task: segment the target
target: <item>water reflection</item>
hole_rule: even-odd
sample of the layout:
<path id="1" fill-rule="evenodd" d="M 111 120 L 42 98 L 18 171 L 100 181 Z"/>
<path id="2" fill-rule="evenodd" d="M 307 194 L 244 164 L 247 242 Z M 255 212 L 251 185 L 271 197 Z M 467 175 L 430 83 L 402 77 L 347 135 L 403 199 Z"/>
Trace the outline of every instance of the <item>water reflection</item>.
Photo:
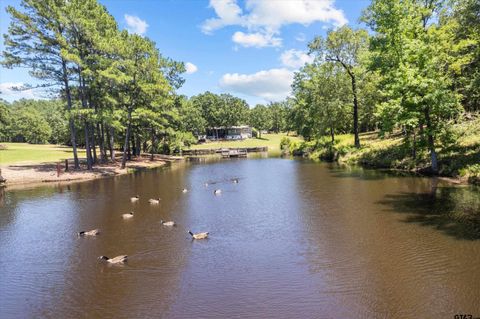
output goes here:
<path id="1" fill-rule="evenodd" d="M 480 274 L 476 268 L 480 260 L 478 235 L 479 189 L 452 187 L 428 178 L 401 177 L 360 169 L 345 170 L 331 164 L 321 164 L 303 160 L 259 159 L 199 159 L 156 170 L 147 170 L 130 175 L 84 183 L 3 192 L 3 205 L 0 209 L 0 303 L 2 318 L 31 317 L 116 317 L 287 318 L 378 317 L 399 318 L 452 316 L 460 310 L 465 313 L 480 314 L 479 297 Z M 113 256 L 128 254 L 131 258 L 125 266 L 113 267 L 96 262 L 99 255 Z M 191 241 L 188 231 L 210 231 L 210 239 L 203 241 Z M 76 232 L 100 227 L 102 234 L 93 238 L 78 238 Z M 161 226 L 160 219 L 175 221 L 179 226 L 171 228 Z M 123 220 L 120 215 L 133 210 L 136 214 L 132 220 Z M 149 205 L 147 199 L 162 197 L 161 205 Z M 131 203 L 129 197 L 140 194 L 139 203 Z M 221 196 L 213 196 L 213 189 L 222 189 Z"/>
<path id="2" fill-rule="evenodd" d="M 430 227 L 458 239 L 476 240 L 480 239 L 480 198 L 479 194 L 480 190 L 474 187 L 438 187 L 437 182 L 433 181 L 430 190 L 421 192 L 403 192 L 395 194 L 388 194 L 379 203 L 387 207 L 388 210 L 407 215 L 404 222 Z"/>

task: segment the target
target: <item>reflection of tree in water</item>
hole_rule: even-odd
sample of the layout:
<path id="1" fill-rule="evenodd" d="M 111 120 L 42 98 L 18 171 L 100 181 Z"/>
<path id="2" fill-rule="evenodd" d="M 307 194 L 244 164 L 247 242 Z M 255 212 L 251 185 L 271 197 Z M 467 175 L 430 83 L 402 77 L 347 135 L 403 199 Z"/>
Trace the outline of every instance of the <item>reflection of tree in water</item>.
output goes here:
<path id="1" fill-rule="evenodd" d="M 5 204 L 5 187 L 0 186 L 0 207 L 3 207 Z"/>
<path id="2" fill-rule="evenodd" d="M 472 187 L 439 187 L 436 178 L 432 182 L 430 191 L 422 193 L 406 192 L 388 195 L 379 203 L 383 205 L 390 206 L 394 212 L 408 214 L 407 218 L 404 221 L 408 223 L 415 223 L 437 229 L 449 235 L 459 239 L 477 240 L 480 239 L 480 202 L 479 189 Z"/>

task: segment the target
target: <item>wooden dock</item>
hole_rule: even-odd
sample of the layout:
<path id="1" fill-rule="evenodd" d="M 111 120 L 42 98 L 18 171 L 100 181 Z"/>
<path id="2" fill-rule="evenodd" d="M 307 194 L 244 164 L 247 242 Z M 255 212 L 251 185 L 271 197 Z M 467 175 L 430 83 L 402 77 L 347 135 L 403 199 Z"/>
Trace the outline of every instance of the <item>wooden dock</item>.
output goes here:
<path id="1" fill-rule="evenodd" d="M 221 152 L 221 154 L 223 158 L 238 157 L 247 157 L 247 150 L 245 149 L 222 149 Z"/>
<path id="2" fill-rule="evenodd" d="M 182 155 L 187 156 L 192 156 L 213 155 L 218 154 L 225 158 L 236 157 L 246 157 L 248 153 L 257 152 L 267 152 L 269 147 L 250 147 L 248 148 L 234 148 L 200 149 L 190 149 L 182 151 Z"/>

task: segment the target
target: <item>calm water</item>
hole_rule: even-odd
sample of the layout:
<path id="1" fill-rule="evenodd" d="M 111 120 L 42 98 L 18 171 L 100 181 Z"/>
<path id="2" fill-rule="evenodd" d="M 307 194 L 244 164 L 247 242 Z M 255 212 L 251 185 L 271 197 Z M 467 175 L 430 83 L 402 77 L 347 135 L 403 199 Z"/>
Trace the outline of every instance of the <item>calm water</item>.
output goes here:
<path id="1" fill-rule="evenodd" d="M 468 187 L 453 188 L 426 178 L 396 177 L 377 172 L 357 170 L 350 171 L 325 164 L 283 159 L 249 159 L 180 164 L 171 167 L 132 175 L 65 186 L 45 187 L 4 192 L 0 200 L 0 318 L 137 318 L 142 317 L 195 318 L 451 318 L 460 312 L 480 316 L 480 240 L 477 215 L 480 204 L 480 190 Z M 99 255 L 115 256 L 123 254 L 131 256 L 126 266 L 108 266 L 97 261 Z M 76 232 L 100 227 L 102 234 L 95 238 L 77 238 Z M 187 233 L 190 228 L 193 232 L 210 231 L 211 237 L 204 241 L 192 241 Z M 179 226 L 172 229 L 160 225 L 160 219 L 175 220 Z M 149 206 L 146 199 L 161 196 L 160 206 Z M 134 210 L 134 220 L 122 220 L 121 214 Z M 140 204 L 130 204 L 129 196 L 141 195 Z M 224 190 L 221 196 L 212 195 L 215 188 Z M 239 178 L 239 184 L 232 183 L 231 178 Z M 180 191 L 185 187 L 190 190 L 185 195 Z"/>

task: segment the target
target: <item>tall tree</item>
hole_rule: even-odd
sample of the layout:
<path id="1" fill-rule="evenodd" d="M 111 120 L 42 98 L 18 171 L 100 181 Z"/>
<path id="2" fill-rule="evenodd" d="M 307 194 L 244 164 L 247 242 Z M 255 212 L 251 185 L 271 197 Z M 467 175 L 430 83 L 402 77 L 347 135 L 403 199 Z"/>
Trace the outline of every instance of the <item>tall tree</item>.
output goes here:
<path id="1" fill-rule="evenodd" d="M 8 33 L 4 35 L 5 47 L 3 54 L 4 58 L 1 63 L 8 68 L 19 66 L 29 68 L 31 75 L 44 81 L 43 87 L 50 87 L 57 88 L 57 92 L 61 92 L 67 102 L 67 109 L 70 113 L 73 107 L 70 85 L 72 71 L 63 53 L 66 47 L 65 31 L 66 27 L 61 17 L 66 0 L 47 0 L 43 1 L 27 0 L 22 0 L 21 4 L 23 11 L 18 10 L 11 6 L 6 8 L 11 17 Z M 73 151 L 75 168 L 79 169 L 76 138 L 76 130 L 73 117 L 69 113 L 69 122 L 70 134 Z"/>
<path id="2" fill-rule="evenodd" d="M 309 45 L 310 51 L 316 54 L 318 58 L 337 63 L 343 67 L 351 78 L 351 90 L 353 98 L 353 120 L 354 142 L 356 147 L 360 147 L 359 130 L 359 116 L 358 81 L 360 70 L 360 61 L 361 55 L 368 49 L 368 32 L 362 29 L 354 30 L 347 26 L 343 26 L 337 30 L 329 32 L 326 39 L 317 36 Z"/>
<path id="3" fill-rule="evenodd" d="M 349 96 L 350 87 L 349 82 L 349 77 L 346 71 L 341 67 L 332 62 L 324 62 L 322 63 L 318 62 L 306 65 L 295 74 L 295 80 L 292 87 L 296 103 L 305 113 L 304 117 L 310 119 L 307 125 L 311 126 L 307 131 L 310 137 L 321 137 L 325 135 L 330 135 L 332 144 L 335 142 L 335 134 L 347 132 L 351 127 L 351 122 L 348 118 Z"/>
<path id="4" fill-rule="evenodd" d="M 136 34 L 130 34 L 124 30 L 113 43 L 115 45 L 114 49 L 117 53 L 117 57 L 109 68 L 108 72 L 104 72 L 104 76 L 115 82 L 119 103 L 126 113 L 125 130 L 125 136 L 122 160 L 122 168 L 126 167 L 127 153 L 132 125 L 132 114 L 135 110 L 143 107 L 150 108 L 154 105 L 159 103 L 162 98 L 167 98 L 170 94 L 172 88 L 162 72 L 163 62 L 160 55 L 153 42 Z"/>
<path id="5" fill-rule="evenodd" d="M 250 110 L 250 117 L 249 121 L 250 125 L 258 130 L 259 134 L 259 138 L 261 138 L 261 134 L 263 130 L 266 130 L 270 128 L 272 124 L 271 115 L 268 108 L 264 105 L 258 103 L 255 107 Z"/>

